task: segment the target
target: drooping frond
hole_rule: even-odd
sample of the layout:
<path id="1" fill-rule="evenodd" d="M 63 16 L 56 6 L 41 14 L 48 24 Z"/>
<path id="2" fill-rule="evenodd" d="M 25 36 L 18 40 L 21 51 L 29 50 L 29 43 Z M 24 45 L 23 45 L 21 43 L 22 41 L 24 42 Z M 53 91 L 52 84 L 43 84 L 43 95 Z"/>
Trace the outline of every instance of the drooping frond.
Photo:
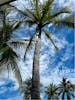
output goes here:
<path id="1" fill-rule="evenodd" d="M 2 68 L 1 66 L 5 64 L 5 67 L 7 67 L 7 66 L 9 67 L 8 64 L 10 64 L 11 65 L 11 67 L 14 73 L 15 73 L 15 76 L 18 81 L 20 87 L 22 83 L 22 78 L 21 77 L 20 71 L 19 68 L 18 69 L 17 63 L 15 57 L 18 57 L 18 55 L 13 50 L 11 47 L 9 47 L 9 45 L 6 44 L 3 44 L 1 47 L 0 50 L 2 53 L 0 53 L 0 67 Z M 9 68 L 8 69 L 9 70 Z M 9 63 L 8 62 L 9 62 Z M 8 63 L 8 64 L 7 63 Z M 7 64 L 7 65 L 6 64 Z"/>
<path id="2" fill-rule="evenodd" d="M 29 42 L 26 48 L 24 56 L 24 61 L 26 58 L 26 56 L 27 52 L 31 46 L 31 45 L 33 41 L 33 37 L 34 39 L 35 34 L 33 35 L 32 36 L 29 40 Z"/>
<path id="3" fill-rule="evenodd" d="M 12 58 L 11 57 L 12 65 L 11 67 L 13 72 L 14 72 L 15 76 L 18 81 L 19 85 L 20 88 L 22 84 L 22 79 L 21 75 L 20 70 L 17 64 L 16 59 Z"/>
<path id="4" fill-rule="evenodd" d="M 59 10 L 53 14 L 51 16 L 52 19 L 59 16 L 60 15 L 64 13 L 70 13 L 71 11 L 69 7 L 65 7 Z"/>
<path id="5" fill-rule="evenodd" d="M 46 14 L 46 15 L 43 20 L 43 26 L 47 25 L 51 23 L 54 23 L 54 21 L 59 21 L 56 19 L 59 19 L 60 15 L 67 13 L 65 14 L 70 14 L 71 11 L 69 7 L 65 7 L 61 9 L 60 9 L 54 13 L 54 12 Z M 60 17 L 60 19 L 61 19 L 61 18 Z"/>
<path id="6" fill-rule="evenodd" d="M 23 11 L 12 5 L 10 5 L 8 6 L 12 7 L 16 10 L 22 15 L 26 17 L 29 17 L 29 15 Z"/>
<path id="7" fill-rule="evenodd" d="M 23 11 L 14 6 L 10 5 L 12 7 L 17 11 L 18 11 L 18 13 L 22 15 L 24 17 L 28 19 L 28 18 L 33 20 L 35 15 L 34 13 L 33 15 L 33 12 L 26 8 L 25 7 L 25 11 Z M 28 10 L 28 11 L 27 12 L 27 10 Z"/>
<path id="8" fill-rule="evenodd" d="M 72 28 L 75 28 L 75 18 L 73 16 L 69 16 L 63 19 L 57 19 L 53 22 L 56 24 L 60 26 L 63 25 L 61 26 L 65 25 Z"/>
<path id="9" fill-rule="evenodd" d="M 34 25 L 37 24 L 36 20 L 27 19 L 26 21 L 25 19 L 25 24 L 28 24 L 29 28 L 30 27 Z"/>
<path id="10" fill-rule="evenodd" d="M 51 42 L 57 51 L 59 50 L 57 46 L 55 45 L 54 41 L 51 36 L 51 34 L 48 30 L 44 29 L 44 32 L 48 39 L 50 39 Z"/>
<path id="11" fill-rule="evenodd" d="M 25 22 L 23 21 L 19 21 L 15 23 L 15 26 L 13 23 L 13 30 L 11 31 L 15 31 Z"/>

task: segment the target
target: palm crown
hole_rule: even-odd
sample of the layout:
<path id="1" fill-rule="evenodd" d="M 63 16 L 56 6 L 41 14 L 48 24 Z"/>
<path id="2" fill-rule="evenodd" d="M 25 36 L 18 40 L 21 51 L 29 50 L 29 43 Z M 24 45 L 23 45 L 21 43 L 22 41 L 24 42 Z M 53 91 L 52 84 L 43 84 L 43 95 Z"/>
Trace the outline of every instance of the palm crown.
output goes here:
<path id="1" fill-rule="evenodd" d="M 75 89 L 74 91 L 74 86 L 72 85 L 70 81 L 65 78 L 64 77 L 59 85 L 58 84 L 59 90 L 58 88 L 59 92 L 58 94 L 62 97 L 62 100 L 65 100 L 65 97 L 67 97 L 67 100 L 71 100 L 72 97 L 75 98 L 74 93 Z"/>
<path id="2" fill-rule="evenodd" d="M 53 84 L 51 84 L 47 87 L 46 88 L 45 94 L 46 93 L 48 97 L 48 100 L 59 100 L 58 93 L 58 87 L 52 83 Z"/>
<path id="3" fill-rule="evenodd" d="M 2 11 L 3 17 L 3 24 L 1 29 L 0 30 L 0 54 L 1 52 L 0 59 L 0 72 L 2 68 L 3 69 L 2 65 L 6 64 L 8 66 L 4 66 L 7 67 L 8 70 L 10 70 L 10 65 L 12 69 L 15 74 L 16 77 L 19 83 L 20 86 L 22 82 L 22 80 L 21 75 L 17 64 L 16 59 L 17 58 L 19 57 L 10 45 L 14 43 L 11 41 L 10 43 L 9 41 L 14 31 L 20 26 L 21 22 L 15 21 L 16 22 L 9 24 L 11 23 L 7 20 L 7 16 L 8 14 L 5 9 Z"/>
<path id="4" fill-rule="evenodd" d="M 40 42 L 41 38 L 41 34 L 44 33 L 49 40 L 51 41 L 57 51 L 58 49 L 58 48 L 55 43 L 51 36 L 52 36 L 51 32 L 47 30 L 48 29 L 44 26 L 51 24 L 66 25 L 70 27 L 74 28 L 74 23 L 73 19 L 75 19 L 70 15 L 67 17 L 63 18 L 62 19 L 60 15 L 64 13 L 69 13 L 71 12 L 69 8 L 67 7 L 65 7 L 61 9 L 58 9 L 55 13 L 53 10 L 53 4 L 54 0 L 47 0 L 43 2 L 45 3 L 41 3 L 40 0 L 30 0 L 30 5 L 31 3 L 30 9 L 28 8 L 23 7 L 26 9 L 23 11 L 21 10 L 16 7 L 12 6 L 13 7 L 23 16 L 23 22 L 27 23 L 30 26 L 36 25 L 36 30 L 35 34 L 32 35 L 29 41 L 29 43 L 26 49 L 25 55 L 24 59 L 26 57 L 26 53 L 30 47 L 32 43 L 34 38 L 37 36 L 37 41 L 35 38 L 35 48 L 33 62 L 32 80 L 32 90 L 31 95 L 32 99 L 40 99 L 40 92 L 39 94 L 40 88 L 40 83 L 39 68 L 39 56 L 40 52 L 41 40 Z"/>
<path id="5" fill-rule="evenodd" d="M 71 11 L 69 7 L 65 7 L 61 9 L 59 8 L 55 13 L 52 7 L 53 5 L 54 0 L 47 0 L 43 2 L 45 3 L 41 3 L 40 0 L 39 1 L 37 0 L 30 0 L 31 8 L 30 6 L 30 10 L 29 8 L 25 8 L 25 10 L 23 11 L 19 9 L 16 7 L 14 7 L 23 17 L 24 22 L 30 26 L 35 25 L 36 25 L 36 33 L 31 36 L 33 37 L 30 38 L 29 46 L 27 47 L 28 49 L 30 45 L 33 40 L 34 37 L 37 32 L 39 32 L 38 36 L 39 35 L 40 36 L 42 32 L 43 31 L 47 37 L 49 40 L 50 38 L 50 40 L 56 49 L 58 50 L 58 49 L 53 40 L 51 36 L 52 34 L 51 32 L 47 30 L 45 26 L 49 24 L 56 24 L 61 25 L 59 24 L 64 25 L 66 25 L 70 27 L 74 28 L 74 17 L 70 15 L 62 19 L 60 16 L 61 15 L 64 13 L 68 13 L 68 15 Z"/>

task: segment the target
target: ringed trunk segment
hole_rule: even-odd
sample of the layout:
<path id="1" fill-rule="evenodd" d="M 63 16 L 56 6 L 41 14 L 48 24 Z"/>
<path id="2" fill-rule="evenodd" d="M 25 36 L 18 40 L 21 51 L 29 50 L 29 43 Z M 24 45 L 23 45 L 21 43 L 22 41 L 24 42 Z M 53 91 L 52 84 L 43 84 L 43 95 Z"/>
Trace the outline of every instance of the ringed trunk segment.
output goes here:
<path id="1" fill-rule="evenodd" d="M 40 77 L 39 66 L 40 52 L 41 43 L 41 39 L 38 35 L 38 39 L 35 44 L 35 48 L 34 55 L 33 64 L 32 77 L 32 86 L 31 99 L 34 100 L 40 100 Z"/>

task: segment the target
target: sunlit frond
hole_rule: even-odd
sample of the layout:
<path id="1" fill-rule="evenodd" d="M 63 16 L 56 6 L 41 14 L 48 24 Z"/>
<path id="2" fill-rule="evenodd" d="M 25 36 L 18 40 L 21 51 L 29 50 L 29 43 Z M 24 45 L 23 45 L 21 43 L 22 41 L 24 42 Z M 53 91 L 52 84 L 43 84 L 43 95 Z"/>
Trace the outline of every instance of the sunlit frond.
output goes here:
<path id="1" fill-rule="evenodd" d="M 44 20 L 43 19 L 50 9 L 51 8 L 54 1 L 55 0 L 47 0 L 46 3 L 43 4 L 42 9 L 42 19 L 40 20 Z"/>
<path id="2" fill-rule="evenodd" d="M 52 13 L 51 18 L 54 18 L 59 16 L 60 15 L 64 13 L 70 13 L 71 11 L 69 7 L 65 7 L 59 10 L 53 14 Z"/>
<path id="3" fill-rule="evenodd" d="M 34 0 L 37 2 L 35 4 L 36 12 L 37 15 L 38 17 L 39 22 L 41 18 L 41 11 L 40 7 L 39 2 L 38 0 Z"/>
<path id="4" fill-rule="evenodd" d="M 65 25 L 72 28 L 75 28 L 75 18 L 73 16 L 69 16 L 63 19 L 57 19 L 53 22 L 56 24 L 60 26 L 63 25 L 61 26 Z"/>

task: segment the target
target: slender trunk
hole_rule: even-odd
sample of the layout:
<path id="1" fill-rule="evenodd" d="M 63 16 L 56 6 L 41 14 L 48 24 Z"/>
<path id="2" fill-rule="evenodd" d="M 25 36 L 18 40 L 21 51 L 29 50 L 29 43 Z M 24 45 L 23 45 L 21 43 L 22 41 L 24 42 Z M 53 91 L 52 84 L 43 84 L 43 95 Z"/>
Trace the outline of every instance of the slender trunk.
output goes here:
<path id="1" fill-rule="evenodd" d="M 31 99 L 34 100 L 40 100 L 40 80 L 39 67 L 39 58 L 40 54 L 41 40 L 41 36 L 42 35 L 38 36 L 38 39 L 35 44 L 35 48 L 34 55 L 33 64 L 32 77 L 32 86 Z M 40 30 L 40 32 L 41 32 L 41 31 Z"/>

